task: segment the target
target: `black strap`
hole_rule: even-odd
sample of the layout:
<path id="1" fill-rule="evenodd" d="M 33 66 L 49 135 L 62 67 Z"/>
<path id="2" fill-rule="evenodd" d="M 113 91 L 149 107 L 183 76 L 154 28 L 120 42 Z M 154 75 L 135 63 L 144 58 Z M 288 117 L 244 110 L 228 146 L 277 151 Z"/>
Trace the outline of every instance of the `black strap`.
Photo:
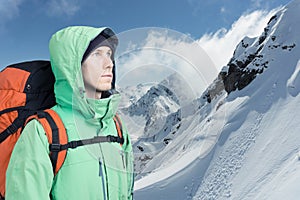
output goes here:
<path id="1" fill-rule="evenodd" d="M 25 108 L 25 106 L 17 106 L 19 107 L 14 107 L 5 109 L 0 111 L 0 115 L 10 112 L 17 110 L 19 110 Z"/>
<path id="2" fill-rule="evenodd" d="M 0 194 L 0 200 L 5 200 L 4 196 L 2 196 L 1 192 Z"/>
<path id="3" fill-rule="evenodd" d="M 120 137 L 110 135 L 106 136 L 97 136 L 93 138 L 74 141 L 71 141 L 66 144 L 60 144 L 59 141 L 59 135 L 58 128 L 54 120 L 49 113 L 42 111 L 37 113 L 38 117 L 41 118 L 46 118 L 52 130 L 52 144 L 49 145 L 49 149 L 52 153 L 51 156 L 51 160 L 56 163 L 51 163 L 56 165 L 53 166 L 56 166 L 57 157 L 59 151 L 67 150 L 69 148 L 75 149 L 76 148 L 85 145 L 108 142 L 116 142 L 122 144 L 124 143 L 124 139 Z M 122 131 L 121 123 L 119 123 L 121 129 Z"/>
<path id="4" fill-rule="evenodd" d="M 48 113 L 44 111 L 37 112 L 38 118 L 46 118 L 52 130 L 52 144 L 49 144 L 49 149 L 51 153 L 50 156 L 54 172 L 55 174 L 55 170 L 58 158 L 58 153 L 61 151 L 71 148 L 73 149 L 84 145 L 88 145 L 93 144 L 107 142 L 116 142 L 122 144 L 124 143 L 124 139 L 118 136 L 114 136 L 110 135 L 106 136 L 97 136 L 93 138 L 89 139 L 85 139 L 81 140 L 71 141 L 66 144 L 60 144 L 59 137 L 59 133 L 58 128 L 54 120 L 49 113 Z M 121 122 L 118 122 L 120 126 L 122 132 Z"/>
<path id="5" fill-rule="evenodd" d="M 52 130 L 52 144 L 56 145 L 60 145 L 59 142 L 59 135 L 58 128 L 54 120 L 49 113 L 48 113 L 44 111 L 41 111 L 37 113 L 37 116 L 40 118 L 46 118 Z M 53 172 L 55 173 L 56 166 L 58 158 L 58 152 L 60 151 L 53 151 L 49 150 L 51 151 L 50 158 L 53 168 Z"/>
<path id="6" fill-rule="evenodd" d="M 54 144 L 54 143 L 49 145 L 49 148 L 51 152 L 57 152 L 65 150 L 69 148 L 75 149 L 76 148 L 85 145 L 95 144 L 99 143 L 110 142 L 114 142 L 122 144 L 124 141 L 124 139 L 122 138 L 110 135 L 106 136 L 97 136 L 93 138 L 89 139 L 80 140 L 68 142 L 68 143 L 63 145 L 61 144 Z"/>
<path id="7" fill-rule="evenodd" d="M 0 134 L 0 143 L 1 143 L 8 137 L 12 134 L 16 132 L 20 127 L 22 127 L 23 124 L 25 120 L 24 119 L 16 118 L 9 127 L 8 127 L 1 133 Z"/>

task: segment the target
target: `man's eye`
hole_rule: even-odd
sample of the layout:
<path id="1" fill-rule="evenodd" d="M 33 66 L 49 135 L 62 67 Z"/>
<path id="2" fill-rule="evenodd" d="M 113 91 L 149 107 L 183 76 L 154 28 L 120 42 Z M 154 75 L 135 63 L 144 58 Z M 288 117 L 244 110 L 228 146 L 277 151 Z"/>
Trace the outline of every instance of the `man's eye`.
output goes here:
<path id="1" fill-rule="evenodd" d="M 110 56 L 111 58 L 112 54 L 111 52 L 107 52 L 106 54 L 109 58 Z"/>
<path id="2" fill-rule="evenodd" d="M 101 55 L 100 52 L 96 52 L 98 51 L 94 52 L 94 55 L 97 56 Z"/>

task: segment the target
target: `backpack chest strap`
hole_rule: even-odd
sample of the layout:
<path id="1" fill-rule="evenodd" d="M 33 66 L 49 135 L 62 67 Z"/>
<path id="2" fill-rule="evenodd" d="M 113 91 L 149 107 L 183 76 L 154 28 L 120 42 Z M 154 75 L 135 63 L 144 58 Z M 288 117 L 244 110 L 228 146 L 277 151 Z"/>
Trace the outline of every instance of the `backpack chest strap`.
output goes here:
<path id="1" fill-rule="evenodd" d="M 66 130 L 62 121 L 58 114 L 54 111 L 50 109 L 46 109 L 48 110 L 38 112 L 37 114 L 32 116 L 28 118 L 25 124 L 27 124 L 30 120 L 35 119 L 39 121 L 43 127 L 49 143 L 50 158 L 53 168 L 54 175 L 56 175 L 62 166 L 66 157 L 67 149 L 71 148 L 74 149 L 81 146 L 100 143 L 107 142 L 111 143 L 115 142 L 120 144 L 122 146 L 124 142 L 121 119 L 116 115 L 113 119 L 117 130 L 118 136 L 109 135 L 105 136 L 97 136 L 93 138 L 73 141 L 68 142 L 68 138 Z"/>

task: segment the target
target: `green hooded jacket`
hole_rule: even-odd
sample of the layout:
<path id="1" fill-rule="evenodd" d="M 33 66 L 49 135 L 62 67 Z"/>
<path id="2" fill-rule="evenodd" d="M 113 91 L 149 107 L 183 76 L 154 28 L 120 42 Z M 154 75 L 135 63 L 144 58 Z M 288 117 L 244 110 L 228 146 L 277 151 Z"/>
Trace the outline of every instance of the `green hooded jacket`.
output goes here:
<path id="1" fill-rule="evenodd" d="M 32 120 L 27 124 L 14 148 L 7 171 L 6 178 L 6 200 L 19 200 L 23 199 L 32 200 L 45 200 L 49 199 L 58 200 L 105 200 L 132 199 L 133 183 L 133 159 L 132 148 L 127 130 L 122 123 L 123 135 L 125 142 L 122 146 L 118 143 L 102 143 L 82 146 L 75 149 L 68 149 L 66 158 L 62 167 L 56 176 L 54 176 L 51 162 L 49 156 L 49 144 L 44 130 L 37 120 Z M 78 26 L 65 28 L 53 35 L 49 45 L 52 69 L 56 79 L 55 86 L 55 92 L 57 105 L 52 108 L 58 113 L 64 123 L 68 136 L 68 141 L 87 139 L 100 135 L 118 135 L 113 119 L 116 113 L 120 99 L 120 94 L 112 94 L 108 98 L 100 99 L 87 99 L 84 92 L 84 84 L 81 71 L 81 62 L 83 55 L 91 41 L 99 34 L 107 34 L 116 38 L 113 32 L 108 28 L 97 28 Z"/>

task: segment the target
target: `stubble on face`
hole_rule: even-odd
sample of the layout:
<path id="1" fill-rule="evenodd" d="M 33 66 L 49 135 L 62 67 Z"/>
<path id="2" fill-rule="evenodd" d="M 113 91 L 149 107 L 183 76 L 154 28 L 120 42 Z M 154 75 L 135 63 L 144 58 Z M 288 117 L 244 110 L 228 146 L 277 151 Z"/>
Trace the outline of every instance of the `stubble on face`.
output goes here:
<path id="1" fill-rule="evenodd" d="M 87 97 L 90 98 L 97 98 L 95 99 L 101 98 L 101 94 L 103 91 L 107 91 L 111 89 L 112 88 L 113 72 L 112 74 L 113 63 L 111 59 L 111 50 L 110 48 L 105 46 L 100 46 L 102 47 L 99 47 L 91 53 L 83 63 L 82 66 L 82 74 L 84 82 Z"/>

